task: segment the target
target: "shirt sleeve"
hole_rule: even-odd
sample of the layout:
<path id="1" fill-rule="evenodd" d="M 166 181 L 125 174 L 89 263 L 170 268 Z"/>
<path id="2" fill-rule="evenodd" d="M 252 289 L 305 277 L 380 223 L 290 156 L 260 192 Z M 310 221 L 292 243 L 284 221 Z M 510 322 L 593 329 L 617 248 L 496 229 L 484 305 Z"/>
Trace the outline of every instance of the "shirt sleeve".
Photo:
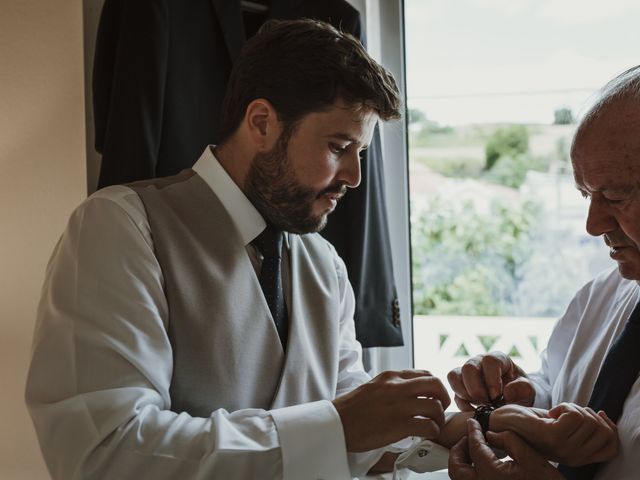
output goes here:
<path id="1" fill-rule="evenodd" d="M 371 379 L 364 369 L 362 361 L 362 347 L 356 339 L 354 318 L 355 306 L 355 296 L 351 285 L 349 281 L 346 266 L 334 250 L 334 255 L 339 282 L 340 300 L 340 354 L 338 383 L 336 393 L 336 397 L 346 394 Z M 366 452 L 356 453 L 348 453 L 347 457 L 351 475 L 358 477 L 364 476 L 378 461 L 386 451 L 398 452 L 400 449 L 389 446 Z M 341 436 L 344 436 L 341 423 L 340 425 Z"/>
<path id="2" fill-rule="evenodd" d="M 292 477 L 283 474 L 283 461 L 296 454 L 295 447 L 281 444 L 288 430 L 322 429 L 342 434 L 338 416 L 330 401 L 321 401 L 271 412 L 259 409 L 216 410 L 206 419 L 172 411 L 169 391 L 172 372 L 172 350 L 167 334 L 168 311 L 160 267 L 154 255 L 151 235 L 142 204 L 136 194 L 126 187 L 110 187 L 95 194 L 75 211 L 49 262 L 39 307 L 26 390 L 26 399 L 52 479 L 187 479 L 308 478 L 343 479 L 348 476 L 343 443 L 319 445 L 315 453 L 317 469 L 308 469 L 304 476 Z M 280 418 L 284 429 L 280 432 L 273 418 Z"/>
<path id="3" fill-rule="evenodd" d="M 552 408 L 552 390 L 576 333 L 584 308 L 585 297 L 588 297 L 592 282 L 588 282 L 572 299 L 565 312 L 555 325 L 546 348 L 541 355 L 541 367 L 538 371 L 527 374 L 532 382 L 535 390 L 534 407 L 548 409 Z"/>

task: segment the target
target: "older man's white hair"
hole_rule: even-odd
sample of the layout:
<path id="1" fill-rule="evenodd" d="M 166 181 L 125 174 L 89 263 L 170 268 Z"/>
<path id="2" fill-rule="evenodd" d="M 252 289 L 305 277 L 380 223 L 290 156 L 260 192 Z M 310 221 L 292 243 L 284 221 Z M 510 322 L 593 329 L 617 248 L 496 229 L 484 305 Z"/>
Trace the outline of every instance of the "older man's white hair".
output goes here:
<path id="1" fill-rule="evenodd" d="M 581 119 L 578 128 L 580 130 L 599 117 L 602 112 L 609 106 L 615 103 L 620 99 L 640 101 L 640 65 L 631 68 L 618 75 L 607 83 L 597 92 L 595 102 L 586 110 Z"/>

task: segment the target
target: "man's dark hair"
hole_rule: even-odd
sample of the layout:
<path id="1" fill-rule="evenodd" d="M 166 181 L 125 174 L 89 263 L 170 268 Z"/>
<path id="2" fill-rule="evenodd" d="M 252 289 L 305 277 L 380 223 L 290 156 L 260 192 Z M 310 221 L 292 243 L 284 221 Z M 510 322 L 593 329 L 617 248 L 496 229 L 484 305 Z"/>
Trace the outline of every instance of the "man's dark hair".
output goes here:
<path id="1" fill-rule="evenodd" d="M 224 143 L 236 130 L 244 117 L 248 105 L 255 99 L 264 98 L 272 104 L 287 131 L 307 113 L 323 111 L 339 100 L 350 106 L 373 110 L 384 120 L 399 118 L 401 103 L 397 86 L 391 74 L 371 58 L 357 39 L 323 22 L 305 19 L 289 21 L 270 20 L 245 45 L 232 70 L 223 104 L 220 122 L 219 143 Z"/>

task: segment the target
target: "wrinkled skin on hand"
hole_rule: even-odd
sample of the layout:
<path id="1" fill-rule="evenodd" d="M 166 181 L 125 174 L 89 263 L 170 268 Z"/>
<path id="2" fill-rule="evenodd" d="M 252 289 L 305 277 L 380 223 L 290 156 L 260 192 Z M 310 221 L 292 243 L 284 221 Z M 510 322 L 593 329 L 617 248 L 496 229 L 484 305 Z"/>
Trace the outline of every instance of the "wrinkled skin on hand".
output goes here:
<path id="1" fill-rule="evenodd" d="M 485 438 L 478 423 L 471 418 L 467 424 L 467 436 L 463 437 L 451 450 L 449 460 L 449 474 L 452 480 L 564 480 L 563 476 L 550 464 L 516 434 L 512 432 L 504 432 L 500 433 L 488 432 Z M 512 459 L 504 462 L 497 458 L 491 447 L 497 448 L 506 452 Z"/>
<path id="2" fill-rule="evenodd" d="M 498 409 L 490 415 L 489 429 L 496 432 L 509 431 L 516 433 L 545 458 L 571 466 L 575 466 L 606 461 L 614 457 L 618 453 L 619 443 L 616 426 L 603 411 L 596 413 L 591 409 L 568 403 L 563 403 L 549 410 L 525 407 L 518 405 L 507 405 Z"/>
<path id="3" fill-rule="evenodd" d="M 532 406 L 535 398 L 535 389 L 523 370 L 513 362 L 509 356 L 501 352 L 492 352 L 487 354 L 479 355 L 471 358 L 462 366 L 450 371 L 447 378 L 455 394 L 454 399 L 461 411 L 472 411 L 475 405 L 486 404 L 502 395 L 506 403 L 514 403 L 526 406 Z"/>

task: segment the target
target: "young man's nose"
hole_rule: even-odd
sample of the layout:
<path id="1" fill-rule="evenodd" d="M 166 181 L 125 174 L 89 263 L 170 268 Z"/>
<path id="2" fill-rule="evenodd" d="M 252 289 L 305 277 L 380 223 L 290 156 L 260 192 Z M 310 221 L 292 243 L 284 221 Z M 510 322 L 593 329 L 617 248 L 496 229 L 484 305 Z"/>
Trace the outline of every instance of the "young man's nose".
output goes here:
<path id="1" fill-rule="evenodd" d="M 349 187 L 354 188 L 360 184 L 361 180 L 361 161 L 359 152 L 353 151 L 345 154 L 338 176 L 338 179 L 344 183 Z"/>

